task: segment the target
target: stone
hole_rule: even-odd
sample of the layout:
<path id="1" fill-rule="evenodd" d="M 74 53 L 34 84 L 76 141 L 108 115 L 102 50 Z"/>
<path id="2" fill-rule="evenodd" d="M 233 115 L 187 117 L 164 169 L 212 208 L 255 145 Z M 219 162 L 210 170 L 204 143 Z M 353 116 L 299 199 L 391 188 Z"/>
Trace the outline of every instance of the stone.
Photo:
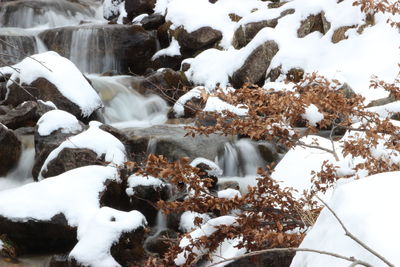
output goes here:
<path id="1" fill-rule="evenodd" d="M 45 178 L 56 176 L 65 172 L 69 170 L 74 169 L 80 167 L 91 165 L 100 165 L 104 162 L 100 159 L 97 159 L 97 154 L 89 149 L 73 148 L 65 148 L 61 150 L 57 157 L 49 162 L 47 165 L 47 170 L 42 171 L 42 177 Z"/>
<path id="2" fill-rule="evenodd" d="M 165 242 L 165 239 L 174 239 L 178 237 L 177 233 L 174 231 L 170 229 L 164 229 L 166 230 L 159 231 L 152 236 L 148 237 L 145 242 L 145 249 L 150 252 L 153 253 L 157 254 L 160 256 L 164 255 L 164 254 L 168 249 L 171 245 L 167 242 Z"/>
<path id="3" fill-rule="evenodd" d="M 145 230 L 142 226 L 133 231 L 126 233 L 122 234 L 117 242 L 115 242 L 111 248 L 111 254 L 114 259 L 122 266 L 133 266 L 134 264 L 137 266 L 144 266 L 144 263 L 140 264 L 143 259 L 144 261 L 145 252 L 143 244 L 144 242 Z"/>
<path id="4" fill-rule="evenodd" d="M 32 253 L 37 253 L 66 252 L 71 250 L 77 241 L 77 237 L 76 228 L 69 226 L 64 215 L 60 213 L 54 216 L 49 220 L 45 221 L 41 221 L 28 218 L 23 221 L 16 221 L 0 216 L 0 228 L 2 234 L 6 234 L 9 239 L 18 246 L 21 254 Z"/>
<path id="5" fill-rule="evenodd" d="M 154 14 L 152 14 L 143 18 L 140 22 L 145 30 L 156 30 L 162 25 L 165 23 L 165 18 L 163 15 L 156 13 Z"/>
<path id="6" fill-rule="evenodd" d="M 340 27 L 334 31 L 334 32 L 331 39 L 332 43 L 337 43 L 348 38 L 346 35 L 346 32 L 350 29 L 357 27 L 353 25 L 354 26 L 344 26 Z"/>
<path id="7" fill-rule="evenodd" d="M 291 82 L 296 83 L 300 82 L 303 79 L 304 75 L 304 70 L 300 68 L 291 68 L 286 74 L 286 79 Z"/>
<path id="8" fill-rule="evenodd" d="M 157 28 L 157 38 L 159 42 L 160 46 L 161 49 L 169 47 L 171 40 L 170 34 L 169 33 L 169 29 L 172 24 L 170 21 L 168 21 Z"/>
<path id="9" fill-rule="evenodd" d="M 15 129 L 23 127 L 31 127 L 35 126 L 37 122 L 42 115 L 48 111 L 52 110 L 53 108 L 44 104 L 40 102 L 32 101 L 27 101 L 8 111 L 4 114 L 0 115 L 0 122 L 6 126 L 11 129 Z"/>
<path id="10" fill-rule="evenodd" d="M 318 31 L 322 34 L 326 34 L 329 31 L 331 24 L 326 20 L 324 12 L 322 12 L 315 15 L 311 15 L 301 22 L 301 25 L 297 32 L 298 38 L 302 38 L 313 32 Z"/>
<path id="11" fill-rule="evenodd" d="M 0 168 L 0 176 L 5 176 L 18 162 L 19 158 L 21 154 L 21 142 L 13 131 L 8 129 L 4 125 L 0 123 L 0 163 L 1 161 Z"/>
<path id="12" fill-rule="evenodd" d="M 237 70 L 233 74 L 231 78 L 232 85 L 236 88 L 240 88 L 243 84 L 247 83 L 254 84 L 260 82 L 265 78 L 266 72 L 269 66 L 272 59 L 278 51 L 279 47 L 275 41 L 268 41 L 254 49 L 247 58 L 242 66 Z"/>
<path id="13" fill-rule="evenodd" d="M 152 59 L 151 63 L 151 67 L 155 70 L 157 70 L 163 68 L 167 68 L 177 71 L 180 69 L 181 63 L 183 59 L 184 58 L 180 55 L 172 56 L 166 55 L 162 55 L 154 59 Z"/>
<path id="14" fill-rule="evenodd" d="M 175 38 L 179 43 L 183 50 L 190 50 L 194 51 L 211 47 L 223 38 L 222 33 L 221 32 L 210 27 L 203 27 L 189 33 L 183 28 L 181 27 L 177 29 L 172 31 L 171 35 L 175 37 Z"/>
<path id="15" fill-rule="evenodd" d="M 282 12 L 281 12 L 280 16 L 276 18 L 249 23 L 242 25 L 236 29 L 235 33 L 234 34 L 232 44 L 236 49 L 239 49 L 246 46 L 256 35 L 259 31 L 266 27 L 274 28 L 277 26 L 279 19 L 287 15 L 292 14 L 294 13 L 294 9 L 289 9 Z"/>
<path id="16" fill-rule="evenodd" d="M 88 117 L 83 117 L 82 112 L 79 106 L 68 99 L 59 91 L 55 85 L 46 79 L 41 77 L 33 81 L 29 84 L 23 84 L 20 86 L 14 83 L 9 86 L 9 93 L 7 99 L 5 99 L 4 104 L 12 105 L 13 106 L 17 106 L 26 101 L 35 101 L 38 99 L 45 101 L 50 101 L 54 103 L 59 109 L 64 110 L 74 115 L 82 121 L 89 121 L 95 118 L 95 114 L 93 113 Z M 20 112 L 22 113 L 26 111 L 23 105 L 15 111 L 16 113 Z M 30 105 L 35 105 L 31 103 Z M 39 114 L 41 113 L 39 110 Z"/>
<path id="17" fill-rule="evenodd" d="M 156 0 L 125 0 L 125 10 L 127 13 L 127 21 L 132 21 L 135 17 L 144 13 L 150 14 L 154 12 L 153 10 L 155 6 Z"/>

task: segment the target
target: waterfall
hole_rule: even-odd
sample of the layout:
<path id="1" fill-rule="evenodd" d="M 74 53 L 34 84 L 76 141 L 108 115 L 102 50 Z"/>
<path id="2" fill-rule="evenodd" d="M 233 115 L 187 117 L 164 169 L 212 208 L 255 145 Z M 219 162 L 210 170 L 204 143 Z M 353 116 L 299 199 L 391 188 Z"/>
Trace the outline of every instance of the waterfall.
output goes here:
<path id="1" fill-rule="evenodd" d="M 225 143 L 216 160 L 223 171 L 224 176 L 237 176 L 256 175 L 258 167 L 264 167 L 265 163 L 260 154 L 256 143 L 248 139 L 241 139 L 237 141 Z"/>
<path id="2" fill-rule="evenodd" d="M 111 124 L 117 127 L 142 127 L 164 123 L 167 119 L 168 105 L 161 97 L 154 95 L 144 96 L 135 91 L 130 85 L 130 79 L 133 77 L 125 76 L 102 77 L 97 75 L 88 75 L 88 77 L 92 83 L 93 86 L 100 95 L 105 106 L 103 113 L 106 123 Z"/>
<path id="3" fill-rule="evenodd" d="M 21 136 L 22 142 L 22 152 L 18 163 L 16 167 L 12 170 L 4 177 L 0 177 L 0 191 L 17 187 L 28 183 L 33 181 L 31 172 L 34 162 L 35 152 L 34 145 L 33 136 Z"/>

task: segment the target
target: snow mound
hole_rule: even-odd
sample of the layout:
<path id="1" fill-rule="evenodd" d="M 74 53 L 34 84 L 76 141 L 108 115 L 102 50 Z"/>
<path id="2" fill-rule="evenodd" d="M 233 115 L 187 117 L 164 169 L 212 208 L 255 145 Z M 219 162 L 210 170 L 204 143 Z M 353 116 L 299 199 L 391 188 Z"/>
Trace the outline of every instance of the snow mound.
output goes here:
<path id="1" fill-rule="evenodd" d="M 183 212 L 180 218 L 180 220 L 179 229 L 184 232 L 187 232 L 192 231 L 198 228 L 194 223 L 195 218 L 198 217 L 202 219 L 204 224 L 205 223 L 212 218 L 207 214 L 203 214 L 195 212 L 190 211 L 187 211 Z"/>
<path id="2" fill-rule="evenodd" d="M 179 117 L 183 116 L 184 114 L 184 107 L 188 101 L 194 98 L 200 99 L 201 97 L 202 90 L 204 90 L 204 88 L 202 87 L 195 87 L 186 93 L 177 100 L 173 107 L 173 110 L 176 116 Z"/>
<path id="3" fill-rule="evenodd" d="M 0 68 L 0 72 L 4 74 L 10 74 L 11 76 L 7 84 L 7 87 L 11 85 L 14 81 L 19 81 L 19 85 L 26 84 L 30 84 L 38 78 L 44 78 L 56 86 L 60 93 L 80 108 L 83 117 L 88 117 L 96 110 L 103 106 L 101 99 L 79 70 L 72 62 L 53 51 L 49 51 L 44 53 L 33 55 L 25 59 L 11 67 L 6 67 Z"/>
<path id="4" fill-rule="evenodd" d="M 111 255 L 110 250 L 112 245 L 117 242 L 123 233 L 130 232 L 140 227 L 144 227 L 147 223 L 143 214 L 135 210 L 128 212 L 119 211 L 108 207 L 102 207 L 83 225 L 78 230 L 78 237 L 79 241 L 70 253 L 69 257 L 74 259 L 84 266 L 103 267 L 120 266 Z"/>
<path id="5" fill-rule="evenodd" d="M 200 164 L 204 164 L 211 168 L 210 169 L 205 171 L 210 175 L 217 177 L 218 177 L 222 176 L 223 172 L 223 170 L 214 162 L 205 158 L 199 157 L 198 157 L 191 162 L 190 165 L 194 167 L 198 166 Z"/>
<path id="6" fill-rule="evenodd" d="M 38 127 L 38 132 L 41 136 L 45 136 L 49 135 L 54 131 L 61 129 L 61 133 L 75 133 L 81 131 L 82 127 L 79 122 L 75 116 L 65 111 L 61 110 L 53 110 L 48 112 L 47 112 L 39 119 L 37 123 Z"/>
<path id="7" fill-rule="evenodd" d="M 241 192 L 235 189 L 229 188 L 224 190 L 218 191 L 218 197 L 221 198 L 232 199 L 236 197 L 241 197 Z"/>
<path id="8" fill-rule="evenodd" d="M 42 171 L 47 170 L 47 166 L 50 161 L 56 158 L 61 151 L 65 148 L 84 148 L 89 149 L 93 151 L 100 157 L 105 155 L 105 161 L 110 163 L 110 165 L 121 165 L 127 160 L 125 148 L 123 144 L 115 137 L 109 133 L 102 130 L 98 127 L 102 124 L 93 120 L 89 125 L 90 125 L 89 129 L 77 135 L 71 137 L 62 143 L 55 149 L 51 152 L 45 161 L 42 167 L 39 175 L 39 179 L 42 179 Z"/>
<path id="9" fill-rule="evenodd" d="M 126 189 L 126 193 L 130 196 L 134 195 L 132 188 L 140 186 L 151 186 L 154 188 L 158 188 L 165 185 L 165 183 L 160 179 L 150 176 L 145 176 L 133 174 L 128 179 L 128 188 Z"/>
<path id="10" fill-rule="evenodd" d="M 171 57 L 176 56 L 180 56 L 181 54 L 180 50 L 180 46 L 177 40 L 173 38 L 171 42 L 169 47 L 162 49 L 158 51 L 153 55 L 152 60 L 154 60 L 162 56 L 169 56 Z"/>
<path id="11" fill-rule="evenodd" d="M 118 180 L 118 173 L 116 168 L 109 166 L 99 166 L 87 166 L 71 170 L 57 176 L 37 182 L 28 184 L 14 189 L 5 190 L 0 192 L 0 215 L 16 221 L 22 221 L 28 218 L 39 220 L 49 220 L 55 215 L 60 213 L 64 214 L 70 226 L 77 226 L 86 219 L 95 211 L 99 208 L 99 193 L 105 189 L 104 182 L 107 180 Z"/>
<path id="12" fill-rule="evenodd" d="M 394 228 L 387 225 L 388 222 L 395 222 L 399 220 L 399 214 L 396 212 L 400 198 L 398 191 L 400 184 L 400 172 L 388 172 L 371 176 L 340 186 L 335 190 L 331 199 L 328 204 L 343 222 L 350 232 L 363 242 L 379 253 L 396 266 L 400 264 L 400 256 L 398 252 L 398 241 L 400 237 L 400 232 Z M 316 249 L 331 252 L 350 257 L 351 256 L 369 263 L 373 266 L 386 266 L 382 261 L 364 249 L 354 241 L 346 236 L 342 228 L 329 210 L 324 208 L 313 227 L 307 235 L 300 246 L 302 248 Z M 345 266 L 349 266 L 349 262 L 332 257 L 314 253 L 298 252 L 290 265 L 294 267 L 305 266 L 309 267 L 318 266 L 332 267 Z"/>

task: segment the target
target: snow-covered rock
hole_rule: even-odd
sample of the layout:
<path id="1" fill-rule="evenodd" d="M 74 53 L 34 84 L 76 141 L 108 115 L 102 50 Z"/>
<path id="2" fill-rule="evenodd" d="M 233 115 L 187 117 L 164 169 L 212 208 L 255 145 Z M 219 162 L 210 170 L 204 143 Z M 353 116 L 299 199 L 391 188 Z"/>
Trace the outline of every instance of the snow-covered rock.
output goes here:
<path id="1" fill-rule="evenodd" d="M 93 120 L 90 124 L 89 129 L 77 135 L 73 136 L 66 140 L 50 153 L 44 162 L 41 168 L 39 175 L 39 179 L 49 176 L 46 175 L 48 171 L 48 165 L 53 160 L 57 159 L 59 155 L 63 150 L 67 148 L 72 149 L 88 149 L 92 151 L 97 154 L 97 158 L 102 158 L 104 156 L 103 161 L 108 163 L 109 165 L 118 166 L 124 163 L 127 159 L 126 151 L 124 145 L 115 137 L 109 133 L 102 130 L 98 127 L 102 124 Z"/>
<path id="2" fill-rule="evenodd" d="M 46 113 L 38 120 L 37 124 L 38 128 L 38 132 L 41 136 L 45 136 L 49 135 L 54 131 L 59 130 L 63 133 L 74 133 L 78 132 L 82 130 L 82 126 L 81 125 L 75 116 L 67 112 L 60 110 L 53 110 Z"/>
<path id="3" fill-rule="evenodd" d="M 7 83 L 7 91 L 5 99 L 8 104 L 17 105 L 27 100 L 41 99 L 46 101 L 50 100 L 60 109 L 65 110 L 80 118 L 88 118 L 95 111 L 103 106 L 100 98 L 96 92 L 82 74 L 71 61 L 54 52 L 50 51 L 28 57 L 11 67 L 6 67 L 0 68 L 0 71 L 6 75 L 11 75 Z M 18 85 L 13 82 L 18 80 Z M 23 90 L 21 87 L 27 87 Z"/>
<path id="4" fill-rule="evenodd" d="M 342 185 L 336 188 L 331 199 L 328 204 L 342 221 L 349 231 L 359 239 L 381 255 L 394 265 L 400 265 L 400 259 L 397 243 L 400 237 L 399 232 L 394 230 L 388 223 L 397 221 L 399 216 L 396 211 L 400 198 L 397 191 L 399 187 L 400 179 L 400 172 L 387 172 L 368 177 Z M 339 254 L 344 256 L 351 257 L 364 261 L 374 266 L 387 266 L 382 261 L 345 235 L 345 233 L 338 222 L 327 208 L 324 208 L 318 218 L 315 224 L 308 233 L 300 246 L 302 248 L 316 249 Z M 290 265 L 294 267 L 333 266 L 349 266 L 349 262 L 344 260 L 316 253 L 298 252 Z"/>

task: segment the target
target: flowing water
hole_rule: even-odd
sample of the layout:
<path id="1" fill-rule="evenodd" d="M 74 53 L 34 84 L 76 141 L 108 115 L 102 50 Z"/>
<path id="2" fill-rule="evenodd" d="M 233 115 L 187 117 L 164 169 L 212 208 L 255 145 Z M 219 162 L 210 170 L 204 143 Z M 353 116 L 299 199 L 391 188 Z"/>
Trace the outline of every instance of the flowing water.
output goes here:
<path id="1" fill-rule="evenodd" d="M 66 55 L 88 78 L 101 97 L 104 103 L 103 115 L 106 123 L 122 128 L 127 127 L 145 127 L 165 123 L 167 119 L 168 105 L 163 99 L 156 95 L 142 96 L 132 86 L 135 77 L 127 76 L 116 76 L 108 77 L 99 75 L 105 71 L 119 72 L 120 64 L 114 56 L 111 38 L 107 29 L 107 22 L 102 19 L 101 1 L 91 0 L 70 1 L 62 0 L 24 0 L 4 2 L 0 1 L 0 66 L 17 63 L 26 56 L 47 51 L 47 47 L 42 40 L 45 31 L 57 29 L 51 33 L 51 38 L 56 38 L 59 45 Z M 262 167 L 264 163 L 257 148 L 257 144 L 247 139 L 242 139 L 223 144 L 215 161 L 223 170 L 224 180 L 236 180 L 245 185 L 253 183 L 257 168 Z M 35 157 L 33 137 L 22 137 L 23 149 L 18 165 L 4 177 L 0 177 L 0 191 L 23 185 L 32 181 L 31 172 Z M 21 258 L 19 264 L 9 263 L 0 260 L 0 267 L 25 266 L 44 267 L 49 265 L 49 256 Z M 159 212 L 154 230 L 156 234 L 167 228 L 165 215 Z M 148 153 L 155 151 L 157 143 L 149 141 Z"/>

